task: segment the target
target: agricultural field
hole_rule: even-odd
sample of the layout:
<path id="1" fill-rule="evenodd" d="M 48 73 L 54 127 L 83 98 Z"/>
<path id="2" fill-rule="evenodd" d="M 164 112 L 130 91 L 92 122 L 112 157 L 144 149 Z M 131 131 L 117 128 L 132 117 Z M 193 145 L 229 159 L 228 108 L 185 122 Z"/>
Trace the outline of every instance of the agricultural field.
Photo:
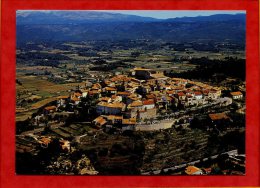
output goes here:
<path id="1" fill-rule="evenodd" d="M 82 83 L 68 83 L 60 84 L 49 81 L 46 76 L 42 75 L 36 76 L 38 75 L 25 75 L 28 71 L 32 72 L 36 72 L 39 70 L 43 69 L 42 67 L 29 67 L 22 66 L 24 67 L 18 67 L 17 70 L 16 80 L 19 82 L 16 85 L 16 104 L 17 102 L 16 111 L 16 121 L 24 120 L 31 116 L 36 110 L 56 100 L 56 97 L 62 95 L 69 95 L 70 91 L 80 85 Z M 49 67 L 45 67 L 44 66 L 44 70 L 50 70 L 54 72 L 58 70 L 53 69 Z"/>

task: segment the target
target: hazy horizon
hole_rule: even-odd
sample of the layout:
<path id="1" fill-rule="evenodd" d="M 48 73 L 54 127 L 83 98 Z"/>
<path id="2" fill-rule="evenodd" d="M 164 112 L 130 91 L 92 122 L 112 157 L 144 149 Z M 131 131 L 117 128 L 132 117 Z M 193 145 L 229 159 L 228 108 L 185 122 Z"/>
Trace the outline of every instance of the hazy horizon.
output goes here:
<path id="1" fill-rule="evenodd" d="M 100 12 L 113 13 L 118 13 L 128 15 L 132 15 L 144 17 L 149 17 L 159 19 L 165 19 L 181 17 L 190 17 L 205 16 L 209 16 L 219 14 L 228 14 L 232 15 L 237 14 L 244 14 L 247 12 L 245 11 L 227 11 L 225 10 L 221 11 L 209 10 L 211 11 L 197 10 L 190 10 L 192 11 L 186 10 L 17 10 L 17 13 L 22 12 L 44 12 L 63 11 L 69 11 L 73 12 L 86 11 Z"/>

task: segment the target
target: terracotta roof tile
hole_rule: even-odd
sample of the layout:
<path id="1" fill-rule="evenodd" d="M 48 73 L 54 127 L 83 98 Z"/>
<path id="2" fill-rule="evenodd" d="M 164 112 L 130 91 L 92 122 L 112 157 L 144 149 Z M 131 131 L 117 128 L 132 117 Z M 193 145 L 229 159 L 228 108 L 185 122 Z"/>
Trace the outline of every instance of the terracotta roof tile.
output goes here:
<path id="1" fill-rule="evenodd" d="M 65 99 L 69 98 L 69 96 L 58 96 L 57 99 Z"/>
<path id="2" fill-rule="evenodd" d="M 100 116 L 95 119 L 93 121 L 101 125 L 101 126 L 105 124 L 107 121 L 103 118 L 105 117 Z"/>
<path id="3" fill-rule="evenodd" d="M 132 118 L 128 119 L 124 119 L 122 120 L 122 124 L 129 125 L 135 125 L 136 123 L 136 119 Z"/>
<path id="4" fill-rule="evenodd" d="M 128 96 L 132 94 L 129 92 L 117 92 L 117 95 L 127 95 Z"/>
<path id="5" fill-rule="evenodd" d="M 124 107 L 124 103 L 116 102 L 114 103 L 109 103 L 108 102 L 107 107 L 112 108 L 123 108 Z"/>
<path id="6" fill-rule="evenodd" d="M 83 95 L 82 94 L 78 92 L 76 92 L 75 91 L 74 96 L 78 97 Z"/>
<path id="7" fill-rule="evenodd" d="M 113 119 L 120 120 L 121 119 L 122 121 L 123 117 L 123 116 L 110 115 L 106 117 L 108 118 L 106 119 L 111 120 L 115 120 Z"/>
<path id="8" fill-rule="evenodd" d="M 51 139 L 47 137 L 43 137 L 39 139 L 39 142 L 45 144 L 46 145 L 50 143 L 51 141 Z"/>
<path id="9" fill-rule="evenodd" d="M 113 87 L 105 87 L 105 90 L 108 91 L 116 91 L 117 89 Z"/>
<path id="10" fill-rule="evenodd" d="M 209 114 L 210 119 L 213 121 L 224 119 L 229 119 L 229 117 L 224 113 L 217 113 L 213 114 Z"/>
<path id="11" fill-rule="evenodd" d="M 239 91 L 235 92 L 233 92 L 229 93 L 233 96 L 235 96 L 244 95 Z"/>
<path id="12" fill-rule="evenodd" d="M 178 92 L 177 95 L 180 96 L 184 96 L 186 95 L 182 92 Z"/>
<path id="13" fill-rule="evenodd" d="M 150 105 L 154 104 L 154 100 L 152 99 L 148 99 L 150 100 L 145 100 L 143 101 L 143 105 Z"/>
<path id="14" fill-rule="evenodd" d="M 80 99 L 76 97 L 71 97 L 71 100 L 74 101 L 80 101 Z"/>
<path id="15" fill-rule="evenodd" d="M 189 175 L 191 175 L 199 171 L 202 171 L 200 169 L 194 166 L 189 166 L 185 169 L 185 173 Z"/>
<path id="16" fill-rule="evenodd" d="M 142 105 L 144 104 L 140 101 L 134 101 L 129 105 L 132 107 L 144 106 Z"/>
<path id="17" fill-rule="evenodd" d="M 195 95 L 201 95 L 203 94 L 199 91 L 194 92 Z"/>
<path id="18" fill-rule="evenodd" d="M 43 109 L 50 111 L 48 110 L 56 110 L 57 107 L 55 106 L 48 106 Z"/>

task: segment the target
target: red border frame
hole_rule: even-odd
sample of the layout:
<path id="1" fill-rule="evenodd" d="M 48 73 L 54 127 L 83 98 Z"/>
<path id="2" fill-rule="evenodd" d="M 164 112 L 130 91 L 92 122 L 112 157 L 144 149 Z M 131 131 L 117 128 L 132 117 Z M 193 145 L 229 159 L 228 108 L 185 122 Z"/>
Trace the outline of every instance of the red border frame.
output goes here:
<path id="1" fill-rule="evenodd" d="M 54 187 L 121 187 L 137 187 L 158 186 L 162 187 L 171 186 L 240 186 L 260 186 L 259 159 L 259 139 L 259 119 L 259 84 L 259 29 L 258 0 L 159 0 L 130 0 L 126 1 L 122 0 L 92 0 L 94 1 L 72 0 L 2 0 L 2 22 L 1 33 L 2 43 L 1 50 L 2 60 L 0 72 L 1 90 L 1 133 L 0 135 L 1 143 L 0 147 L 1 151 L 1 168 L 0 180 L 2 187 L 35 187 L 39 188 Z M 78 10 L 83 9 L 102 10 L 106 9 L 115 10 L 190 10 L 247 10 L 246 43 L 246 52 L 247 64 L 246 68 L 247 78 L 247 86 L 246 149 L 247 158 L 246 161 L 246 176 L 202 176 L 198 177 L 176 176 L 157 177 L 151 176 L 97 176 L 93 177 L 69 176 L 20 176 L 15 175 L 15 168 L 14 164 L 15 160 L 15 96 L 15 35 L 16 31 L 15 18 L 15 11 L 25 9 L 39 9 L 37 10 L 51 9 L 55 10 L 64 9 Z"/>

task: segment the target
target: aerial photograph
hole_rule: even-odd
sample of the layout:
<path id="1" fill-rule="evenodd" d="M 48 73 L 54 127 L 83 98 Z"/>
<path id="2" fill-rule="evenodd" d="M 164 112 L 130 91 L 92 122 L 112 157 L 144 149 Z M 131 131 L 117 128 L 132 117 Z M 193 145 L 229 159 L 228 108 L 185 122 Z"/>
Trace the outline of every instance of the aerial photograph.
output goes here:
<path id="1" fill-rule="evenodd" d="M 17 175 L 70 175 L 85 176 L 89 175 L 104 176 L 112 175 L 159 176 L 188 176 L 197 175 L 201 176 L 220 175 L 224 176 L 245 175 L 246 154 L 245 150 L 246 114 L 246 58 L 245 54 L 246 40 L 246 15 L 245 11 L 138 10 L 19 10 L 16 13 L 16 99 L 15 166 Z"/>

